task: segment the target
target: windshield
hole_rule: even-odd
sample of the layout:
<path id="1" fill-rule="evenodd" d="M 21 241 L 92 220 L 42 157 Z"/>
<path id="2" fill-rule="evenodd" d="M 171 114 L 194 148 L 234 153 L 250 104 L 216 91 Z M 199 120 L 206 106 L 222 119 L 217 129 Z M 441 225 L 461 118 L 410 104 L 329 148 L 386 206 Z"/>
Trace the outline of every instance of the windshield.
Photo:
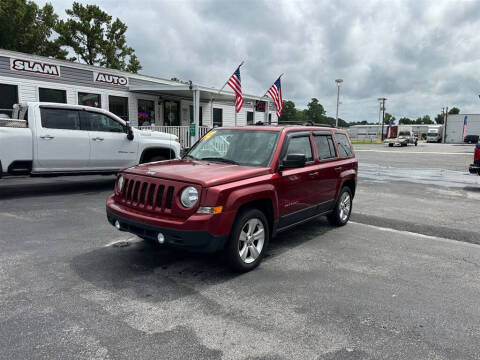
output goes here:
<path id="1" fill-rule="evenodd" d="M 428 136 L 433 136 L 431 137 L 436 136 L 439 134 L 436 132 L 430 132 L 429 131 Z"/>
<path id="2" fill-rule="evenodd" d="M 232 130 L 219 130 L 213 130 L 206 134 L 189 152 L 185 157 L 200 160 L 204 160 L 215 161 L 240 165 L 264 167 L 268 166 L 277 142 L 279 132 L 273 131 L 257 131 L 236 129 Z"/>
<path id="3" fill-rule="evenodd" d="M 410 136 L 410 132 L 406 131 L 407 132 L 403 131 L 401 132 L 399 132 L 399 136 Z"/>

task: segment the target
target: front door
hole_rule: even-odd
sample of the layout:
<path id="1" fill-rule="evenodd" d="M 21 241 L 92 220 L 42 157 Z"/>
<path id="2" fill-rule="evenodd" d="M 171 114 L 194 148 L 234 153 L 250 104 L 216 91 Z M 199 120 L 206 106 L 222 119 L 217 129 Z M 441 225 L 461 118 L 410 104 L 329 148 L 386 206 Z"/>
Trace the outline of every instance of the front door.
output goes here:
<path id="1" fill-rule="evenodd" d="M 35 141 L 37 150 L 34 167 L 41 171 L 66 171 L 83 170 L 87 169 L 90 153 L 90 140 L 88 130 L 81 121 L 79 111 L 75 110 L 49 107 L 40 107 L 40 121 L 37 122 L 37 128 Z"/>
<path id="2" fill-rule="evenodd" d="M 164 125 L 167 126 L 180 126 L 180 113 L 179 109 L 180 107 L 178 102 L 172 101 L 165 101 L 164 104 Z"/>
<path id="3" fill-rule="evenodd" d="M 278 228 L 283 228 L 315 215 L 317 198 L 315 199 L 316 192 L 315 183 L 316 181 L 315 166 L 309 133 L 294 134 L 285 140 L 288 141 L 287 148 L 284 154 L 283 159 L 289 154 L 305 154 L 307 162 L 303 168 L 285 169 L 277 179 L 278 183 L 279 205 L 279 212 L 280 218 Z"/>
<path id="4" fill-rule="evenodd" d="M 137 159 L 138 143 L 137 139 L 129 140 L 128 141 L 125 126 L 112 117 L 101 113 L 86 111 L 82 111 L 81 116 L 84 121 L 90 124 L 90 158 L 89 167 L 97 169 L 119 169 L 131 166 L 135 164 Z"/>

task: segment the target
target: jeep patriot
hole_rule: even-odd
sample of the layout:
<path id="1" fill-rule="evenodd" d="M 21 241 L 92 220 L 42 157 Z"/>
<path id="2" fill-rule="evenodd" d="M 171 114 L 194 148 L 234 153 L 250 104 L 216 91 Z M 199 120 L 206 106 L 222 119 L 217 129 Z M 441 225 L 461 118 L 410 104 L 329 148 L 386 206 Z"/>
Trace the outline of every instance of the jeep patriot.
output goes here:
<path id="1" fill-rule="evenodd" d="M 356 187 L 358 164 L 346 132 L 340 129 L 314 126 L 247 126 L 217 128 L 213 129 L 197 142 L 182 159 L 143 164 L 125 169 L 118 174 L 113 195 L 106 200 L 107 220 L 119 230 L 135 234 L 146 240 L 196 251 L 206 252 L 225 251 L 229 265 L 237 271 L 248 271 L 258 266 L 264 256 L 269 240 L 278 233 L 322 215 L 326 215 L 330 223 L 337 226 L 345 225 L 349 219 Z"/>

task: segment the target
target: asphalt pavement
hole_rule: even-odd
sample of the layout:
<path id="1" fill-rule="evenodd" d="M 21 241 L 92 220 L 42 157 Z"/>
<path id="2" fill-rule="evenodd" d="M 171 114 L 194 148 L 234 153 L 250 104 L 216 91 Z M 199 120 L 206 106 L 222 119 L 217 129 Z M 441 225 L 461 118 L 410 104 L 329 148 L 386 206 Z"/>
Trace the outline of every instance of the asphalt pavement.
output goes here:
<path id="1" fill-rule="evenodd" d="M 393 149 L 403 151 L 386 156 L 382 146 L 357 146 L 357 155 L 360 161 L 360 179 L 351 222 L 343 228 L 333 228 L 322 218 L 282 234 L 272 241 L 265 260 L 256 271 L 241 275 L 226 271 L 222 255 L 196 255 L 149 245 L 135 237 L 115 230 L 105 219 L 105 199 L 113 190 L 113 177 L 94 177 L 15 179 L 0 179 L 0 358 L 13 359 L 391 359 L 480 359 L 480 258 L 478 209 L 480 188 L 474 176 L 453 185 L 448 180 L 431 183 L 421 176 L 394 177 L 396 169 L 427 170 L 443 169 L 465 175 L 468 156 L 447 146 L 434 144 L 436 153 L 428 146 Z"/>

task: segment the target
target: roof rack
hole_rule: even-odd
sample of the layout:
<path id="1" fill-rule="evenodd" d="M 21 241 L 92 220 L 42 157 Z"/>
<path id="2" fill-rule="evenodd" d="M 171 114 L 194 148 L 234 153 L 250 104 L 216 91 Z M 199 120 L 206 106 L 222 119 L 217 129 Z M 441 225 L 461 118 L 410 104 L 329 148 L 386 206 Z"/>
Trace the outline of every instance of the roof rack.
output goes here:
<path id="1" fill-rule="evenodd" d="M 301 122 L 289 121 L 285 121 L 283 122 L 279 122 L 278 124 L 279 126 L 284 125 L 288 125 L 307 126 L 315 126 L 330 127 L 335 128 L 335 125 L 319 123 L 316 123 L 312 121 L 308 121 L 300 123 Z"/>

